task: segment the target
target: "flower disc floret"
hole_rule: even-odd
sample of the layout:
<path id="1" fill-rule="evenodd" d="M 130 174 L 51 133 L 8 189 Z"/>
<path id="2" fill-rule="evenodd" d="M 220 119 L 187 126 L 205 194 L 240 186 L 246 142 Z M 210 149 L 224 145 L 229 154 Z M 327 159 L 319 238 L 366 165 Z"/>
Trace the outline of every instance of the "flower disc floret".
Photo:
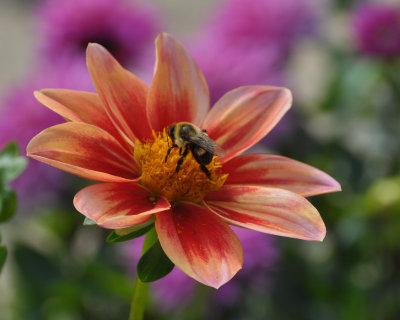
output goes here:
<path id="1" fill-rule="evenodd" d="M 142 173 L 140 183 L 156 194 L 164 197 L 172 202 L 185 201 L 200 203 L 208 192 L 220 189 L 223 185 L 228 175 L 220 172 L 221 165 L 215 156 L 207 167 L 210 172 L 210 178 L 203 172 L 191 153 L 186 156 L 178 172 L 176 172 L 177 163 L 180 157 L 179 148 L 172 149 L 165 163 L 165 159 L 168 149 L 171 144 L 165 129 L 157 134 L 153 132 L 154 137 L 154 141 L 147 141 L 143 143 L 137 140 L 135 146 L 134 157 L 141 169 Z"/>

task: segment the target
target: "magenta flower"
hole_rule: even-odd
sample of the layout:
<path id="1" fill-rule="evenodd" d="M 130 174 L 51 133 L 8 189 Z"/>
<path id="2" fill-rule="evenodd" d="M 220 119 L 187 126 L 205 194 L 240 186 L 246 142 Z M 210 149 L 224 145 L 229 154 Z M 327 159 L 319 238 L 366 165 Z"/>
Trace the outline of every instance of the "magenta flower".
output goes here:
<path id="1" fill-rule="evenodd" d="M 375 3 L 368 4 L 363 4 L 354 11 L 352 19 L 353 26 L 359 50 L 366 54 L 391 58 L 400 56 L 400 5 L 394 5 Z"/>
<path id="2" fill-rule="evenodd" d="M 286 60 L 288 53 L 299 36 L 312 31 L 315 24 L 315 19 L 309 0 L 256 0 L 252 1 L 240 0 L 224 1 L 216 10 L 210 20 L 205 25 L 200 38 L 194 46 L 194 55 L 204 73 L 210 88 L 211 100 L 214 101 L 224 93 L 238 86 L 253 84 L 265 84 L 282 85 L 284 82 L 282 74 L 282 65 Z"/>
<path id="3" fill-rule="evenodd" d="M 250 1 L 246 0 L 230 0 L 222 3 L 215 13 L 214 19 L 211 23 L 210 30 L 224 38 L 226 42 L 233 44 L 239 43 L 246 43 L 264 45 L 274 45 L 281 48 L 289 48 L 297 37 L 313 30 L 315 23 L 315 17 L 312 10 L 311 2 L 308 0 L 254 0 Z"/>
<path id="4" fill-rule="evenodd" d="M 86 47 L 89 42 L 96 42 L 101 44 L 109 50 L 122 63 L 130 65 L 137 63 L 148 46 L 152 50 L 154 36 L 158 33 L 158 16 L 154 10 L 147 6 L 132 3 L 126 0 L 46 0 L 38 7 L 37 12 L 39 21 L 40 47 L 40 57 L 49 62 L 70 61 L 76 59 L 80 61 L 84 61 Z"/>
<path id="5" fill-rule="evenodd" d="M 281 65 L 279 62 L 280 57 L 278 49 L 271 46 L 261 47 L 257 45 L 250 46 L 248 45 L 239 45 L 231 46 L 226 44 L 217 37 L 204 38 L 204 39 L 198 43 L 198 47 L 194 48 L 195 55 L 204 73 L 210 88 L 211 101 L 214 102 L 224 93 L 239 86 L 263 83 L 269 83 L 275 85 L 281 85 L 284 83 Z"/>
<path id="6" fill-rule="evenodd" d="M 6 94 L 1 98 L 0 107 L 0 149 L 10 140 L 16 141 L 19 145 L 21 150 L 25 149 L 31 137 L 46 128 L 53 125 L 63 122 L 63 118 L 47 109 L 42 107 L 41 104 L 34 99 L 32 92 L 35 90 L 44 86 L 65 87 L 72 89 L 84 89 L 88 90 L 93 87 L 87 85 L 88 81 L 81 72 L 81 68 L 70 67 L 67 69 L 56 70 L 43 69 L 42 73 L 29 77 L 21 83 L 8 89 Z M 60 180 L 63 176 L 62 172 L 38 162 L 30 160 L 27 168 L 23 173 L 13 184 L 18 194 L 26 200 L 35 198 L 48 192 L 59 190 L 61 185 Z"/>

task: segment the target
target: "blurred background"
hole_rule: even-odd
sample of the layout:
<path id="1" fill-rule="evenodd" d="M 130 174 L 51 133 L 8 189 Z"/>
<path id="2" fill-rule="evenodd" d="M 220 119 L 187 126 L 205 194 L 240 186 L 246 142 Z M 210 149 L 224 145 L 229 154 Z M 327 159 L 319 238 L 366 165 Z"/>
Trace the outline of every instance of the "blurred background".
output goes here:
<path id="1" fill-rule="evenodd" d="M 359 319 L 400 320 L 400 5 L 399 1 L 305 0 L 226 0 L 216 1 L 154 0 L 148 1 L 120 0 L 0 0 L 0 150 L 11 140 L 17 141 L 24 156 L 27 142 L 40 131 L 64 120 L 34 100 L 32 91 L 44 88 L 67 88 L 81 90 L 94 90 L 85 67 L 84 52 L 88 42 L 99 42 L 109 49 L 124 66 L 150 83 L 154 64 L 154 38 L 161 31 L 170 32 L 188 48 L 202 69 L 209 83 L 213 103 L 225 92 L 241 85 L 254 84 L 284 85 L 293 91 L 295 104 L 278 126 L 255 147 L 257 151 L 281 154 L 310 164 L 328 173 L 341 183 L 343 192 L 314 197 L 309 200 L 317 207 L 327 226 L 327 236 L 322 243 L 294 240 L 235 229 L 244 247 L 244 267 L 233 280 L 217 291 L 197 283 L 176 269 L 165 278 L 153 284 L 146 319 L 287 319 L 310 320 Z M 0 276 L 0 320 L 127 319 L 135 276 L 135 268 L 141 249 L 141 239 L 115 244 L 104 243 L 109 231 L 82 225 L 84 219 L 72 206 L 73 195 L 89 182 L 30 160 L 21 176 L 9 184 L 16 191 L 19 207 L 11 219 L 0 221 L 1 248 L 7 248 L 8 254 Z"/>

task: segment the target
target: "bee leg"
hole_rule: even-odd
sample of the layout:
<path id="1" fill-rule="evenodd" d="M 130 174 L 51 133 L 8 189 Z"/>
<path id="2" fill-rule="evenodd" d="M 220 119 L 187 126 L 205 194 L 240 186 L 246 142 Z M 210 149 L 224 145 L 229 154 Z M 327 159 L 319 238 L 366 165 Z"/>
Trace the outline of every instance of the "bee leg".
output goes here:
<path id="1" fill-rule="evenodd" d="M 211 176 L 210 172 L 204 164 L 200 163 L 200 167 L 202 171 L 206 174 L 209 179 L 211 180 Z"/>
<path id="2" fill-rule="evenodd" d="M 179 159 L 178 159 L 176 168 L 176 172 L 178 172 L 180 169 L 181 164 L 183 163 L 184 159 L 187 155 L 189 150 L 188 146 L 186 146 L 183 153 Z"/>
<path id="3" fill-rule="evenodd" d="M 194 150 L 192 147 L 191 151 L 194 158 L 199 165 L 201 169 L 207 176 L 211 181 L 211 175 L 209 171 L 201 159 Z"/>
<path id="4" fill-rule="evenodd" d="M 182 155 L 182 148 L 179 148 L 179 155 Z"/>
<path id="5" fill-rule="evenodd" d="M 166 163 L 169 155 L 171 151 L 174 147 L 175 148 L 179 147 L 175 144 L 172 145 L 168 148 L 167 153 L 165 158 L 164 163 Z"/>

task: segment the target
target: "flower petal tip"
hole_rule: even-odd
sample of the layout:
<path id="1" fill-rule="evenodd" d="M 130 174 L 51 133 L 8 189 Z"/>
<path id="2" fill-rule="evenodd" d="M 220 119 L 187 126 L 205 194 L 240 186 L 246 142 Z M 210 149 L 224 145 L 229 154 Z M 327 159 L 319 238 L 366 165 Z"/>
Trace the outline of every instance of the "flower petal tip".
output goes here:
<path id="1" fill-rule="evenodd" d="M 341 192 L 342 190 L 341 184 L 333 178 L 332 179 L 332 191 L 330 192 Z"/>
<path id="2" fill-rule="evenodd" d="M 89 44 L 88 42 L 87 49 L 89 49 L 91 50 L 99 47 L 104 48 L 99 44 L 94 42 L 90 42 Z"/>
<path id="3" fill-rule="evenodd" d="M 324 242 L 322 241 L 325 239 L 326 233 L 326 228 L 324 223 L 322 221 L 322 225 L 320 230 L 316 231 L 316 232 L 314 236 L 309 239 L 312 241 Z"/>
<path id="4" fill-rule="evenodd" d="M 280 93 L 281 97 L 284 101 L 284 105 L 286 106 L 286 109 L 290 109 L 292 105 L 293 101 L 293 97 L 292 93 L 290 89 L 284 87 L 280 87 Z"/>
<path id="5" fill-rule="evenodd" d="M 156 42 L 163 39 L 164 38 L 172 38 L 174 37 L 169 34 L 170 33 L 164 32 L 160 32 L 156 38 L 155 42 L 156 40 Z"/>
<path id="6" fill-rule="evenodd" d="M 46 98 L 46 89 L 41 89 L 43 90 L 35 90 L 33 93 L 34 96 L 36 100 L 40 102 L 40 103 L 45 105 L 45 103 L 43 102 Z"/>
<path id="7" fill-rule="evenodd" d="M 341 184 L 333 178 L 327 174 L 326 173 L 325 184 L 323 191 L 322 189 L 319 194 L 325 194 L 329 193 L 340 192 L 342 191 Z"/>
<path id="8" fill-rule="evenodd" d="M 211 284 L 213 283 L 206 284 L 218 290 L 220 288 L 224 285 L 228 283 L 242 268 L 243 264 L 243 260 L 242 262 L 242 265 L 232 274 L 231 278 L 225 279 L 222 281 L 217 283 Z"/>
<path id="9" fill-rule="evenodd" d="M 104 60 L 106 55 L 110 55 L 106 48 L 101 45 L 97 43 L 89 43 L 87 46 L 86 52 L 86 56 L 88 67 L 89 65 L 88 60 L 93 60 L 96 58 L 103 60 Z"/>

